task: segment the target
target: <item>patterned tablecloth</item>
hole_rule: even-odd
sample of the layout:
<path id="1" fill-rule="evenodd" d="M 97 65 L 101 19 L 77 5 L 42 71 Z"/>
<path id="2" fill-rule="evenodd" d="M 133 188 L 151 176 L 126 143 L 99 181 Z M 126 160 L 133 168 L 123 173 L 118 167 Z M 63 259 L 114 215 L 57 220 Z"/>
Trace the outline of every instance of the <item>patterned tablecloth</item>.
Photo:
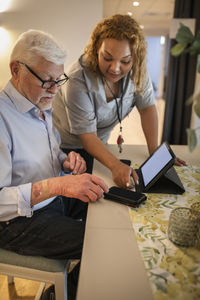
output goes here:
<path id="1" fill-rule="evenodd" d="M 200 249 L 195 248 L 177 247 L 168 239 L 167 233 L 169 216 L 172 210 L 177 207 L 191 207 L 192 203 L 200 202 L 200 167 L 190 166 L 185 167 L 176 167 L 176 170 L 185 188 L 186 192 L 181 195 L 147 194 L 147 201 L 137 209 L 129 208 L 131 219 L 141 254 L 143 258 L 153 292 L 154 300 L 174 299 L 187 300 L 200 300 Z"/>

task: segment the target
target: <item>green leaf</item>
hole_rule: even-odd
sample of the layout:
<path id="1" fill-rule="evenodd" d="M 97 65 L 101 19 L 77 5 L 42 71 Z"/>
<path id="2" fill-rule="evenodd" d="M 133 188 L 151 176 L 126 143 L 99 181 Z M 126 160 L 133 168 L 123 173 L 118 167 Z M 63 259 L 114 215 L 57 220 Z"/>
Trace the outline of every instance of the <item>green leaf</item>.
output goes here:
<path id="1" fill-rule="evenodd" d="M 194 36 L 189 28 L 190 27 L 185 26 L 184 24 L 180 23 L 180 26 L 178 31 L 176 35 L 176 39 L 178 43 L 183 44 L 185 44 L 192 43 L 194 39 Z"/>
<path id="2" fill-rule="evenodd" d="M 197 33 L 196 37 L 197 38 L 195 39 L 200 41 L 200 29 Z"/>
<path id="3" fill-rule="evenodd" d="M 200 93 L 199 95 L 199 101 L 196 101 L 194 106 L 194 110 L 197 116 L 200 118 Z"/>
<path id="4" fill-rule="evenodd" d="M 185 104 L 188 105 L 192 104 L 194 102 L 195 103 L 196 102 L 200 102 L 200 93 L 199 93 L 195 95 L 191 95 L 186 101 Z"/>
<path id="5" fill-rule="evenodd" d="M 197 138 L 196 133 L 194 129 L 189 129 L 189 128 L 185 131 L 187 131 L 187 136 L 188 144 L 190 152 L 192 152 L 195 148 L 197 145 Z"/>
<path id="6" fill-rule="evenodd" d="M 198 67 L 197 68 L 199 74 L 200 72 L 200 55 L 199 53 L 197 60 L 197 65 Z"/>
<path id="7" fill-rule="evenodd" d="M 183 52 L 187 45 L 187 43 L 183 44 L 181 44 L 177 43 L 174 47 L 172 47 L 170 51 L 173 56 L 177 56 L 181 54 Z"/>
<path id="8" fill-rule="evenodd" d="M 195 97 L 192 95 L 186 100 L 185 104 L 188 106 L 192 104 L 194 100 Z"/>
<path id="9" fill-rule="evenodd" d="M 196 55 L 200 54 L 200 40 L 194 40 L 194 41 L 189 49 L 189 52 L 194 55 L 194 54 L 198 54 Z"/>
<path id="10" fill-rule="evenodd" d="M 158 254 L 160 254 L 160 251 L 158 249 L 154 248 L 153 247 L 154 252 Z"/>

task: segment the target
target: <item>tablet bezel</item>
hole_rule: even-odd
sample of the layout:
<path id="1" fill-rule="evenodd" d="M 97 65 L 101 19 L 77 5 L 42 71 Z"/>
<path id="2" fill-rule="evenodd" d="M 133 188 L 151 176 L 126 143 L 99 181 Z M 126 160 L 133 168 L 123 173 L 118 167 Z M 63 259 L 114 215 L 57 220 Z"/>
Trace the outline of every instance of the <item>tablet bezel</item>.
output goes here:
<path id="1" fill-rule="evenodd" d="M 142 178 L 142 186 L 144 191 L 148 191 L 148 190 L 163 174 L 170 168 L 174 165 L 176 158 L 175 154 L 174 153 L 168 143 L 165 141 L 158 147 L 155 150 L 145 161 L 139 168 L 140 176 L 140 181 Z M 166 147 L 172 157 L 166 165 L 158 172 L 146 186 L 144 185 L 144 181 L 143 177 L 142 168 L 152 157 L 159 149 L 164 143 Z"/>

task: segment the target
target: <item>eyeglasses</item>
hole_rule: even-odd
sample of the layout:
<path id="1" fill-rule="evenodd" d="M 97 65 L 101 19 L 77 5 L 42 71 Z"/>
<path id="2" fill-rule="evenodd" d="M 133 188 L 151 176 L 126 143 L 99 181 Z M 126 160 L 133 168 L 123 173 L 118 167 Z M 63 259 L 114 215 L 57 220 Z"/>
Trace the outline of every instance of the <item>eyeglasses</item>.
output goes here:
<path id="1" fill-rule="evenodd" d="M 61 76 L 63 76 L 65 77 L 58 80 L 54 81 L 56 80 L 44 80 L 39 77 L 28 65 L 22 62 L 18 61 L 17 61 L 18 63 L 23 65 L 38 79 L 42 82 L 41 88 L 42 87 L 44 89 L 49 89 L 53 87 L 54 85 L 58 85 L 56 86 L 58 87 L 66 83 L 69 78 L 65 73 Z"/>

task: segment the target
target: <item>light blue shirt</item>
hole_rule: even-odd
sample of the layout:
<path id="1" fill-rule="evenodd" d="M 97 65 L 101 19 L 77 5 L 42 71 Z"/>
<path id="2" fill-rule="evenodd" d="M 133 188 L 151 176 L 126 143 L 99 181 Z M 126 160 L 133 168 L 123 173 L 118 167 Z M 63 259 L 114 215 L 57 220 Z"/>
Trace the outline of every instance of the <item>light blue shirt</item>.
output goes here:
<path id="1" fill-rule="evenodd" d="M 52 125 L 52 109 L 44 111 L 45 121 L 39 117 L 40 111 L 36 106 L 18 92 L 14 87 L 10 81 L 0 93 L 0 189 L 0 221 L 5 221 L 20 216 L 31 217 L 34 210 L 38 209 L 45 206 L 55 198 L 48 199 L 32 207 L 30 204 L 32 183 L 48 178 L 59 176 L 61 172 L 62 161 L 67 157 L 59 148 L 60 140 L 59 134 Z"/>

